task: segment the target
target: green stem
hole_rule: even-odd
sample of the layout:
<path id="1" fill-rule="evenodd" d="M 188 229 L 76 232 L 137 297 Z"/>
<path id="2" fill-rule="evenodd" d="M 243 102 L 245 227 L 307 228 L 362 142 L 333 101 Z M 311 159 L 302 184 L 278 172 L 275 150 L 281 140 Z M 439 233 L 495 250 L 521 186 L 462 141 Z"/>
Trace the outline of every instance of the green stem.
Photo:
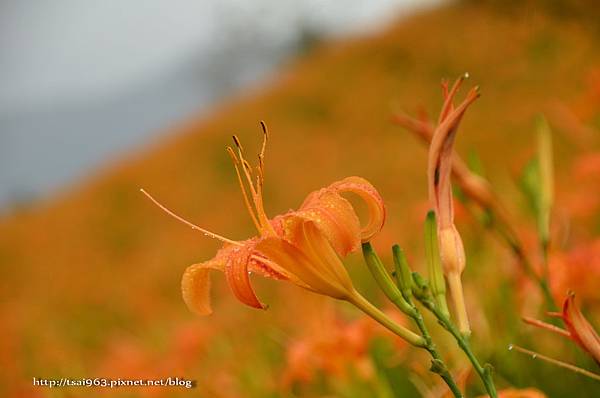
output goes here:
<path id="1" fill-rule="evenodd" d="M 368 301 L 361 295 L 356 292 L 346 300 L 351 303 L 366 314 L 391 331 L 409 343 L 417 347 L 425 347 L 425 341 L 422 337 L 400 325 L 397 324 L 384 313 Z"/>
<path id="2" fill-rule="evenodd" d="M 445 382 L 453 394 L 457 398 L 463 398 L 463 395 L 450 372 L 449 372 L 436 348 L 425 324 L 421 314 L 417 309 L 415 316 L 412 317 L 420 331 L 426 343 L 425 349 L 428 351 L 433 359 L 431 370 L 438 374 Z"/>
<path id="3" fill-rule="evenodd" d="M 420 300 L 424 306 L 435 315 L 444 328 L 452 334 L 461 350 L 465 353 L 479 377 L 481 378 L 486 390 L 491 398 L 496 398 L 498 397 L 492 376 L 491 366 L 486 365 L 482 366 L 472 351 L 468 340 L 444 314 L 436 307 L 432 301 L 426 299 Z"/>

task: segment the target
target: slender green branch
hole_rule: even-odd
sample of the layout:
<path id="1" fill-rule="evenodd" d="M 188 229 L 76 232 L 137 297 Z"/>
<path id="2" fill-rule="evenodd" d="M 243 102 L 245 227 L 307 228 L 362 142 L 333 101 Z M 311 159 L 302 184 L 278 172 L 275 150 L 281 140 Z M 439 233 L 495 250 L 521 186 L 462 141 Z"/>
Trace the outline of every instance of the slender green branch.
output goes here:
<path id="1" fill-rule="evenodd" d="M 455 339 L 460 349 L 466 354 L 474 369 L 481 379 L 487 391 L 491 398 L 498 398 L 492 375 L 492 368 L 490 364 L 481 365 L 471 349 L 468 338 L 460 333 L 458 329 L 435 305 L 431 299 L 427 298 L 418 299 L 427 309 L 433 313 L 440 323 Z"/>
<path id="2" fill-rule="evenodd" d="M 463 395 L 453 377 L 445 365 L 431 337 L 421 314 L 417 309 L 415 316 L 413 318 L 422 335 L 425 340 L 426 344 L 424 348 L 429 352 L 432 358 L 432 365 L 431 370 L 439 375 L 445 382 L 455 397 L 462 398 Z"/>
<path id="3" fill-rule="evenodd" d="M 422 337 L 400 325 L 395 322 L 361 295 L 357 293 L 347 299 L 347 301 L 351 303 L 366 314 L 385 327 L 409 343 L 417 347 L 425 347 L 425 341 Z"/>

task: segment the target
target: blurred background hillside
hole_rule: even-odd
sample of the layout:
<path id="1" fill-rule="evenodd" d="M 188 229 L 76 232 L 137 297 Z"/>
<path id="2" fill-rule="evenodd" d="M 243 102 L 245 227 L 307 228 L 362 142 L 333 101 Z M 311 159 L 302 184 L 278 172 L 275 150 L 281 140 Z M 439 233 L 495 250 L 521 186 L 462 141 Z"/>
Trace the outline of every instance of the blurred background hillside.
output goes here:
<path id="1" fill-rule="evenodd" d="M 391 122 L 395 111 L 436 113 L 441 103 L 439 80 L 470 72 L 470 84 L 481 85 L 482 97 L 465 116 L 456 144 L 465 158 L 480 158 L 486 174 L 521 227 L 524 238 L 534 241 L 534 223 L 514 182 L 535 147 L 534 116 L 545 112 L 555 133 L 557 202 L 552 259 L 553 290 L 559 299 L 574 288 L 594 323 L 600 321 L 600 183 L 600 31 L 593 2 L 429 2 L 377 1 L 373 2 L 281 1 L 242 2 L 234 0 L 168 3 L 156 1 L 85 4 L 74 0 L 51 3 L 11 1 L 0 3 L 0 304 L 0 396 L 22 397 L 137 396 L 260 397 L 413 397 L 435 382 L 424 369 L 427 360 L 379 330 L 370 345 L 371 330 L 348 308 L 284 284 L 256 279 L 258 294 L 271 308 L 261 312 L 242 306 L 231 296 L 221 274 L 214 274 L 214 314 L 206 319 L 191 315 L 181 300 L 179 282 L 185 267 L 212 257 L 218 244 L 165 216 L 138 193 L 141 186 L 191 221 L 236 240 L 253 234 L 225 147 L 237 133 L 250 154 L 259 150 L 259 120 L 266 120 L 272 135 L 267 157 L 266 208 L 270 217 L 299 206 L 307 193 L 349 175 L 363 175 L 380 190 L 388 206 L 389 220 L 374 244 L 384 254 L 395 241 L 403 244 L 417 269 L 422 263 L 422 224 L 426 211 L 426 150 L 416 138 Z M 510 254 L 459 207 L 458 226 L 464 237 L 469 262 L 465 277 L 477 352 L 495 365 L 499 387 L 535 387 L 553 397 L 598 397 L 598 383 L 505 350 L 514 341 L 597 371 L 597 367 L 566 341 L 533 331 L 519 322 L 521 313 L 537 315 L 540 300 L 514 264 Z M 182 377 L 197 381 L 196 389 L 52 389 L 32 387 L 32 377 Z M 378 304 L 384 303 L 356 254 L 346 262 L 361 291 Z M 446 353 L 457 370 L 465 368 L 460 356 L 448 347 Z M 474 379 L 468 396 L 483 393 Z M 342 347 L 357 347 L 349 352 L 334 347 L 342 335 Z M 306 347 L 326 347 L 317 354 Z M 325 357 L 315 364 L 305 359 Z"/>
<path id="2" fill-rule="evenodd" d="M 95 168 L 112 160 L 164 132 L 174 123 L 198 113 L 207 114 L 216 102 L 243 89 L 256 88 L 285 61 L 324 39 L 372 32 L 399 15 L 435 4 L 440 1 L 382 0 L 370 2 L 351 1 L 343 5 L 330 1 L 279 1 L 263 0 L 248 4 L 242 1 L 138 1 L 85 3 L 69 0 L 56 2 L 5 1 L 0 4 L 0 149 L 0 205 L 4 208 L 29 202 L 85 177 Z"/>

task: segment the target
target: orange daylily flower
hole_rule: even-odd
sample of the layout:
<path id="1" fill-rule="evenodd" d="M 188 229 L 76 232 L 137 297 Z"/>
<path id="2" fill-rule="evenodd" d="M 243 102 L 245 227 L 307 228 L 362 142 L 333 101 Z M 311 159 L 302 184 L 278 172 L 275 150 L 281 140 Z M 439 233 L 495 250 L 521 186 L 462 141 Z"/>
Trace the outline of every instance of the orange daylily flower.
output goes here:
<path id="1" fill-rule="evenodd" d="M 449 91 L 447 81 L 442 84 L 445 100 L 440 115 L 437 127 L 434 132 L 431 142 L 428 158 L 428 178 L 429 200 L 436 213 L 440 256 L 456 313 L 459 327 L 462 333 L 469 333 L 469 325 L 462 291 L 461 274 L 465 266 L 465 255 L 462 240 L 454 224 L 454 214 L 452 192 L 450 179 L 452 167 L 452 159 L 454 140 L 460 122 L 468 106 L 480 96 L 477 87 L 470 90 L 465 99 L 458 107 L 454 107 L 453 100 L 465 77 L 460 77 Z"/>
<path id="2" fill-rule="evenodd" d="M 566 330 L 557 326 L 529 317 L 522 317 L 523 321 L 531 325 L 557 333 L 571 339 L 585 351 L 600 365 L 600 338 L 592 326 L 583 315 L 580 309 L 575 303 L 575 294 L 570 292 L 564 302 L 562 312 L 550 312 L 548 315 L 557 317 L 562 319 L 566 327 Z"/>
<path id="3" fill-rule="evenodd" d="M 269 278 L 288 281 L 311 291 L 338 299 L 352 299 L 357 295 L 350 278 L 340 258 L 357 249 L 361 243 L 367 241 L 382 228 L 386 213 L 382 198 L 375 188 L 365 179 L 358 177 L 349 177 L 309 194 L 299 209 L 270 219 L 266 214 L 263 205 L 262 193 L 264 180 L 264 157 L 268 134 L 263 123 L 263 144 L 257 168 L 252 168 L 246 160 L 239 140 L 234 135 L 235 149 L 227 148 L 233 160 L 246 206 L 259 234 L 249 239 L 238 241 L 226 238 L 194 225 L 171 212 L 147 194 L 157 205 L 170 214 L 210 237 L 221 240 L 224 244 L 213 259 L 187 267 L 182 279 L 182 294 L 185 302 L 192 311 L 204 315 L 211 313 L 210 298 L 210 270 L 219 270 L 224 272 L 229 286 L 236 297 L 245 304 L 255 308 L 265 308 L 256 295 L 250 281 L 249 274 L 258 274 Z M 340 195 L 347 192 L 354 193 L 364 200 L 369 210 L 368 219 L 365 225 L 361 226 L 357 213 L 350 202 Z"/>
<path id="4" fill-rule="evenodd" d="M 570 337 L 573 340 L 595 360 L 598 365 L 600 365 L 600 338 L 592 326 L 583 315 L 579 307 L 575 305 L 575 297 L 574 293 L 570 293 L 563 304 L 563 309 L 561 317 L 564 322 Z"/>

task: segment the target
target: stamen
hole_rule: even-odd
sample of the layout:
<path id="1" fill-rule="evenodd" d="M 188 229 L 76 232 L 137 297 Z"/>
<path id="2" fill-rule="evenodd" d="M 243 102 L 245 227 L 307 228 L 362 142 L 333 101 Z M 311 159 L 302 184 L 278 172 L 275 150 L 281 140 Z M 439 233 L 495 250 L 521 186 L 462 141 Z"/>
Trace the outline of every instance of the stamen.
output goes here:
<path id="1" fill-rule="evenodd" d="M 268 129 L 264 121 L 259 121 L 263 132 L 263 140 L 261 150 L 258 156 L 258 163 L 259 161 L 258 167 L 259 181 L 260 181 L 257 185 L 261 188 L 264 183 L 264 158 L 266 150 L 266 146 L 269 134 Z M 258 189 L 261 193 L 263 189 Z"/>
<path id="2" fill-rule="evenodd" d="M 243 151 L 243 148 L 239 139 L 236 135 L 233 135 L 232 137 L 235 144 L 237 148 L 241 151 Z"/>
<path id="3" fill-rule="evenodd" d="M 237 148 L 238 155 L 239 161 L 241 164 L 250 190 L 254 199 L 256 195 L 256 190 L 255 190 L 251 176 L 252 172 L 252 169 L 249 163 L 245 159 L 243 155 L 243 148 L 239 139 L 236 135 L 233 135 L 233 140 Z"/>
<path id="4" fill-rule="evenodd" d="M 250 177 L 252 176 L 252 167 L 248 161 L 244 159 L 242 159 L 242 163 L 245 170 L 246 170 Z M 251 179 L 250 180 L 251 182 Z"/>
<path id="5" fill-rule="evenodd" d="M 266 146 L 269 135 L 268 129 L 265 122 L 264 121 L 260 121 L 260 123 L 263 133 L 263 140 L 261 152 L 261 156 L 265 156 L 264 155 L 266 149 Z"/>
<path id="6" fill-rule="evenodd" d="M 243 196 L 246 207 L 252 219 L 252 220 L 258 231 L 262 230 L 260 224 L 258 221 L 255 214 L 250 202 L 246 189 L 244 185 L 238 165 L 239 165 L 239 160 L 231 147 L 227 147 L 227 150 L 233 161 L 237 176 L 239 185 Z"/>
<path id="7" fill-rule="evenodd" d="M 269 221 L 264 209 L 262 199 L 262 180 L 255 187 L 252 176 L 252 168 L 248 161 L 244 158 L 240 141 L 234 134 L 233 138 L 238 150 L 238 157 L 244 172 L 254 205 L 257 220 L 260 225 L 259 230 L 262 233 L 268 232 L 274 234 L 275 232 Z M 259 169 L 259 176 L 263 173 Z M 266 144 L 263 141 L 263 148 Z M 260 154 L 264 154 L 262 150 Z"/>
<path id="8" fill-rule="evenodd" d="M 206 236 L 219 240 L 223 242 L 233 244 L 239 246 L 243 246 L 240 242 L 234 241 L 214 233 L 209 231 L 194 224 L 190 222 L 179 216 L 164 206 L 148 193 L 144 189 L 140 189 L 140 191 L 162 210 L 174 218 L 183 223 L 189 226 L 193 229 L 202 232 Z"/>
<path id="9" fill-rule="evenodd" d="M 254 184 L 252 177 L 252 168 L 248 161 L 242 158 L 241 161 L 245 176 L 251 192 L 254 203 L 255 201 L 255 206 L 257 206 L 257 197 L 259 196 L 258 192 Z M 260 212 L 260 209 L 257 207 L 257 212 Z M 260 214 L 259 217 L 260 219 Z"/>
<path id="10" fill-rule="evenodd" d="M 257 182 L 257 186 L 262 186 L 264 181 L 264 161 L 262 155 L 258 155 L 258 169 Z"/>

